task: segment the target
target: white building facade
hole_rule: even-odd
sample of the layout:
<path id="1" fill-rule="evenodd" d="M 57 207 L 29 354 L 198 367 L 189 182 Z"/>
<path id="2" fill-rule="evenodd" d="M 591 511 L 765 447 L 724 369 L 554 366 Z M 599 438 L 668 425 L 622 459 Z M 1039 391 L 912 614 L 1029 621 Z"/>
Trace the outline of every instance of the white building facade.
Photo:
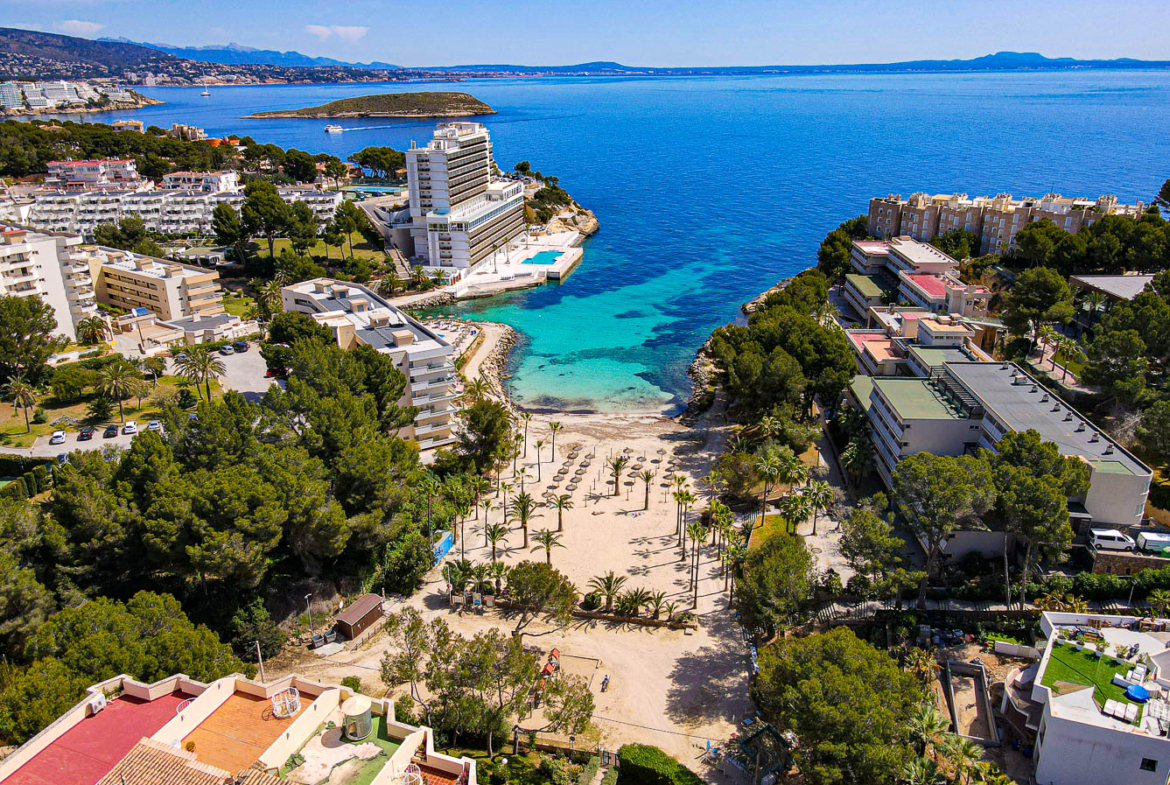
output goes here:
<path id="1" fill-rule="evenodd" d="M 0 296 L 37 297 L 53 308 L 57 324 L 54 334 L 76 339 L 76 325 L 84 318 L 97 314 L 94 284 L 89 264 L 72 259 L 71 248 L 81 242 L 81 237 L 58 236 L 29 231 L 14 227 L 0 228 Z"/>

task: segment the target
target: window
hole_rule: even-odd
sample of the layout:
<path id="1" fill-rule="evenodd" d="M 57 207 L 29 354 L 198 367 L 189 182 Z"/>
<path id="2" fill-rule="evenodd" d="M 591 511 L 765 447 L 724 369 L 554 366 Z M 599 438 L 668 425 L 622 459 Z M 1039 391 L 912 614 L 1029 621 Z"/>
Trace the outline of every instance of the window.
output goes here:
<path id="1" fill-rule="evenodd" d="M 1150 772 L 1156 772 L 1158 763 L 1155 759 L 1143 758 L 1140 765 L 1140 770 Z"/>

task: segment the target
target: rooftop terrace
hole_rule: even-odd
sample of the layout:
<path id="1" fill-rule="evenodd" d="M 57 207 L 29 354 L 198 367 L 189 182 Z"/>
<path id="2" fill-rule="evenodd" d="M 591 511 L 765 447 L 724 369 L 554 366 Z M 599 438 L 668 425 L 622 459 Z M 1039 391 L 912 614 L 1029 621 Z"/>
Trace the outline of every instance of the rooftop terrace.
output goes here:
<path id="1" fill-rule="evenodd" d="M 102 711 L 81 721 L 62 735 L 5 780 L 5 785 L 93 785 L 110 771 L 142 738 L 151 736 L 175 716 L 178 705 L 191 696 L 178 691 L 149 701 L 124 695 L 110 701 Z"/>
<path id="2" fill-rule="evenodd" d="M 192 742 L 197 756 L 201 762 L 233 772 L 238 772 L 250 767 L 313 701 L 312 696 L 301 693 L 299 710 L 292 716 L 279 719 L 273 715 L 271 700 L 239 691 L 230 696 L 205 720 L 181 741 L 183 749 Z"/>
<path id="3" fill-rule="evenodd" d="M 874 386 L 890 403 L 900 418 L 914 420 L 941 419 L 963 420 L 969 418 L 963 408 L 944 392 L 940 385 L 930 379 L 910 378 L 876 377 L 873 381 Z"/>

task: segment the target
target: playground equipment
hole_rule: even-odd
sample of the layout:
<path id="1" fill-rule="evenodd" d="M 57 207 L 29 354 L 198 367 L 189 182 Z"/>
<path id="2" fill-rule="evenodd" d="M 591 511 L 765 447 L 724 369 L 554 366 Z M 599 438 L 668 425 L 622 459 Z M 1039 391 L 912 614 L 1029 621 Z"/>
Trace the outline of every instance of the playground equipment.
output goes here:
<path id="1" fill-rule="evenodd" d="M 272 709 L 273 716 L 278 719 L 288 718 L 296 715 L 300 710 L 301 706 L 299 692 L 295 687 L 289 687 L 273 695 L 271 699 Z"/>

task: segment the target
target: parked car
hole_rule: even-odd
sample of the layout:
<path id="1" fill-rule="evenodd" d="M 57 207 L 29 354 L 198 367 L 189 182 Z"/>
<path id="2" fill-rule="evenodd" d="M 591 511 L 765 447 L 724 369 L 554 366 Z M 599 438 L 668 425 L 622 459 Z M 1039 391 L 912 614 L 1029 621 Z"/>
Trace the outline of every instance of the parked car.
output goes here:
<path id="1" fill-rule="evenodd" d="M 108 425 L 105 429 L 103 433 L 103 438 L 112 438 L 117 436 L 119 432 L 118 426 L 114 425 Z"/>
<path id="2" fill-rule="evenodd" d="M 219 351 L 221 355 L 227 356 L 235 353 L 231 345 L 226 345 L 221 347 Z"/>
<path id="3" fill-rule="evenodd" d="M 80 429 L 78 436 L 78 441 L 87 441 L 92 439 L 94 434 L 95 430 L 92 426 L 85 426 Z"/>
<path id="4" fill-rule="evenodd" d="M 249 344 L 245 341 L 238 341 L 232 345 L 236 353 L 242 353 L 247 352 L 249 348 Z"/>
<path id="5" fill-rule="evenodd" d="M 157 420 L 151 420 L 147 426 L 147 431 L 162 431 L 162 423 Z"/>
<path id="6" fill-rule="evenodd" d="M 187 354 L 184 352 L 180 352 L 173 357 L 177 361 L 185 361 L 187 358 Z"/>
<path id="7" fill-rule="evenodd" d="M 133 435 L 138 433 L 138 427 L 136 421 L 131 420 L 125 423 L 122 428 L 122 433 L 125 435 Z"/>
<path id="8" fill-rule="evenodd" d="M 1101 550 L 1135 551 L 1136 543 L 1132 538 L 1115 529 L 1091 529 L 1090 536 L 1090 541 L 1094 548 Z"/>
<path id="9" fill-rule="evenodd" d="M 64 430 L 56 430 L 52 432 L 49 444 L 54 445 L 63 444 L 66 440 L 66 434 Z"/>

